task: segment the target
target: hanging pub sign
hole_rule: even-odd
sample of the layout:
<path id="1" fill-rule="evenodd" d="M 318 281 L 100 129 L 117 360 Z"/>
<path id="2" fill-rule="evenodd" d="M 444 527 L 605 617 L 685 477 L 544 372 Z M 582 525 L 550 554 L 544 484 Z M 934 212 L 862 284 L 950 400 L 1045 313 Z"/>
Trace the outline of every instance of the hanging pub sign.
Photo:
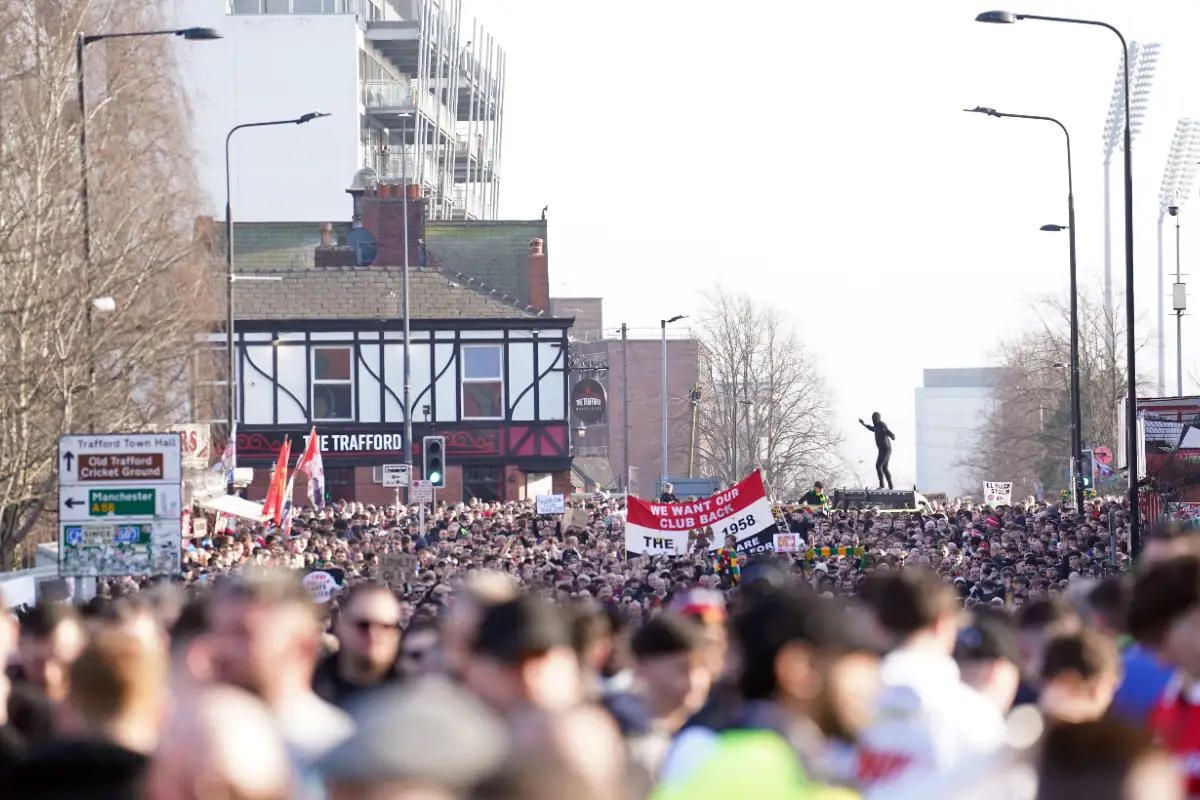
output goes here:
<path id="1" fill-rule="evenodd" d="M 588 424 L 597 424 L 604 418 L 606 409 L 606 392 L 601 383 L 595 379 L 585 378 L 576 382 L 572 388 L 570 397 L 572 412 L 577 419 Z"/>

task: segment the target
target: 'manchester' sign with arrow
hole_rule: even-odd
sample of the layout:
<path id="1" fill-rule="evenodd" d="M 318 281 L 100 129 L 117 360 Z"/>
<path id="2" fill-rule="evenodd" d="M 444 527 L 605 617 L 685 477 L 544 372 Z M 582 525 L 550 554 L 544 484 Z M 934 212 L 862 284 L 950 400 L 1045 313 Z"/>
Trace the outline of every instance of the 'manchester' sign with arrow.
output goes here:
<path id="1" fill-rule="evenodd" d="M 182 440 L 178 434 L 68 435 L 60 439 L 59 454 L 59 566 L 61 575 L 82 576 L 150 575 L 177 574 L 181 568 Z"/>

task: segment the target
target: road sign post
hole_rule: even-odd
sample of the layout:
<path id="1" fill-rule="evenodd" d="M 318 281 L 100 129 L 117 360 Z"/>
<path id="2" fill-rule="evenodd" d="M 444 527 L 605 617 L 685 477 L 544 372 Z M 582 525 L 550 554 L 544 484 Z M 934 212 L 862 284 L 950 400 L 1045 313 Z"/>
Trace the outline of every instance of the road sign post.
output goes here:
<path id="1" fill-rule="evenodd" d="M 59 438 L 59 574 L 65 576 L 144 576 L 181 573 L 182 502 L 182 438 L 177 434 L 154 434 L 69 435 Z"/>
<path id="2" fill-rule="evenodd" d="M 408 486 L 409 482 L 408 465 L 404 464 L 387 464 L 382 466 L 382 486 L 389 488 L 398 488 Z"/>
<path id="3" fill-rule="evenodd" d="M 427 480 L 413 480 L 410 487 L 409 498 L 409 502 L 417 502 L 419 505 L 419 526 L 420 534 L 423 536 L 425 532 L 425 503 L 432 503 L 433 497 L 433 485 L 431 481 Z"/>

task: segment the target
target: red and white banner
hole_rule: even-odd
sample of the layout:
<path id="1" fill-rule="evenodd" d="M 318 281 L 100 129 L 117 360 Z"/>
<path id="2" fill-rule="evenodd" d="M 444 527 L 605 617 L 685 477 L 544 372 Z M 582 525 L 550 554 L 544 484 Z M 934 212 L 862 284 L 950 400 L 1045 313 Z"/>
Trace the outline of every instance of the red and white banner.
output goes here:
<path id="1" fill-rule="evenodd" d="M 731 488 L 707 498 L 690 502 L 654 503 L 629 496 L 625 531 L 627 552 L 631 555 L 683 555 L 689 551 L 689 532 L 711 527 L 713 535 L 709 545 L 710 552 L 724 546 L 726 536 L 736 536 L 738 551 L 752 553 L 772 550 L 776 525 L 760 472 L 755 472 Z"/>

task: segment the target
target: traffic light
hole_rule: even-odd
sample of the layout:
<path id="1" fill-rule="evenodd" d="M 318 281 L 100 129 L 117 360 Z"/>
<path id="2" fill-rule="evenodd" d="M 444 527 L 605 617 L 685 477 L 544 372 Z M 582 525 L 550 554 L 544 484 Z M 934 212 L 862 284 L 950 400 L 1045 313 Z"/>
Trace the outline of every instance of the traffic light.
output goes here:
<path id="1" fill-rule="evenodd" d="M 1082 488 L 1086 491 L 1094 488 L 1094 479 L 1095 471 L 1094 454 L 1090 451 L 1083 451 L 1081 459 L 1081 482 Z"/>
<path id="2" fill-rule="evenodd" d="M 422 448 L 423 470 L 423 478 L 431 482 L 433 488 L 445 488 L 445 436 L 424 436 Z"/>

